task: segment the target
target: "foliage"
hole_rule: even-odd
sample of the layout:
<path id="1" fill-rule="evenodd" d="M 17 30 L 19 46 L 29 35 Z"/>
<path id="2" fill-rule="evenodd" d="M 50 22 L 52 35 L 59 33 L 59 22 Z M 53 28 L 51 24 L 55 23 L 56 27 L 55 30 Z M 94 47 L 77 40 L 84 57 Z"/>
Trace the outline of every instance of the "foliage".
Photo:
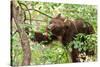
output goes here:
<path id="1" fill-rule="evenodd" d="M 78 34 L 76 37 L 75 39 L 74 37 L 74 42 L 73 40 L 70 44 L 74 46 L 74 48 L 78 48 L 80 52 L 84 52 L 82 51 L 86 52 L 84 51 L 88 50 L 92 51 L 93 50 L 94 52 L 97 46 L 96 44 L 97 44 L 96 38 L 97 40 L 96 35 L 97 34 L 86 35 L 82 34 Z"/>
<path id="2" fill-rule="evenodd" d="M 60 13 L 65 17 L 67 17 L 71 19 L 83 18 L 86 22 L 88 22 L 93 25 L 93 26 L 95 30 L 95 33 L 96 31 L 97 33 L 97 28 L 96 24 L 97 20 L 97 13 L 96 6 L 94 5 L 87 5 L 73 4 L 57 3 L 38 2 L 32 2 L 34 1 L 27 2 L 29 1 L 23 1 L 22 3 L 26 4 L 29 9 L 34 8 L 48 15 L 53 17 Z M 69 61 L 70 54 L 67 53 L 69 53 L 68 50 L 65 49 L 60 42 L 55 41 L 49 44 L 48 46 L 43 44 L 44 43 L 37 43 L 30 41 L 31 49 L 32 56 L 31 65 L 36 64 L 53 64 L 64 63 L 68 63 L 72 60 L 70 59 Z M 34 31 L 38 31 L 44 33 L 45 33 L 46 29 L 46 27 L 48 24 L 50 20 L 51 19 L 46 16 L 34 10 L 30 10 L 32 22 L 31 20 L 31 24 L 29 20 L 26 20 L 25 23 L 27 23 L 21 26 L 24 27 L 28 27 L 30 31 L 29 36 L 27 37 L 31 38 L 29 37 L 34 37 Z M 78 48 L 80 52 L 81 51 L 91 50 L 96 51 L 97 47 L 97 40 L 96 42 L 97 38 L 96 35 L 97 35 L 96 33 L 95 34 L 89 35 L 80 34 L 75 37 L 74 39 L 75 40 L 68 44 L 70 45 L 69 50 L 70 50 L 72 45 L 74 45 L 74 48 Z M 23 54 L 21 46 L 19 36 L 17 32 L 13 37 L 11 37 L 12 42 L 11 46 L 12 44 L 11 50 L 12 48 L 12 61 L 13 65 L 21 65 L 22 62 Z M 28 11 L 26 11 L 26 18 L 30 20 Z M 14 28 L 15 26 L 11 27 L 13 28 L 12 33 L 13 32 L 17 29 Z M 27 10 L 24 6 L 22 6 L 24 10 Z M 97 58 L 95 57 L 94 57 L 95 59 Z"/>
<path id="3" fill-rule="evenodd" d="M 11 41 L 12 39 L 11 51 L 12 49 L 12 56 L 11 54 L 12 58 L 11 56 L 12 60 L 11 62 L 14 66 L 18 65 L 21 65 L 23 56 L 23 54 L 20 42 L 18 33 L 17 33 L 12 37 Z"/>
<path id="4" fill-rule="evenodd" d="M 53 45 L 48 47 L 46 46 L 45 48 L 42 43 L 42 45 L 38 43 L 39 44 L 34 45 L 32 48 L 32 58 L 33 64 L 52 64 L 65 63 L 70 61 L 68 58 L 69 54 L 67 54 L 65 49 L 63 49 L 63 47 L 61 43 L 57 41 L 54 42 L 48 45 Z M 63 58 L 62 59 L 62 57 L 63 57 Z"/>

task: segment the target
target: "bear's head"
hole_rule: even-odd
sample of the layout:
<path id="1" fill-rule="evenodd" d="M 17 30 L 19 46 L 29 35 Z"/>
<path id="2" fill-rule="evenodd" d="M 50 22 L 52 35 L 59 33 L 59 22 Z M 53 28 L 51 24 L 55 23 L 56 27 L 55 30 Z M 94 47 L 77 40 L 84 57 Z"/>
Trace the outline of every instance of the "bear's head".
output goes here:
<path id="1" fill-rule="evenodd" d="M 67 20 L 63 17 L 61 17 L 61 14 L 58 14 L 56 17 L 52 18 L 49 25 L 48 24 L 48 28 L 52 33 L 52 34 L 57 36 L 61 36 L 65 31 L 64 29 L 66 24 L 65 25 L 65 20 Z"/>

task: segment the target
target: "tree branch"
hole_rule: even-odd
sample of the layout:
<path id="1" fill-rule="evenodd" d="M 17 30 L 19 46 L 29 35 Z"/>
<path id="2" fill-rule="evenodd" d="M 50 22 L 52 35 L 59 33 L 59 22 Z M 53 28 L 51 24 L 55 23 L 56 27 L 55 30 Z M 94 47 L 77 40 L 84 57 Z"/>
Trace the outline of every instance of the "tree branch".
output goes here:
<path id="1" fill-rule="evenodd" d="M 31 9 L 29 9 L 25 11 L 32 10 L 39 12 L 39 13 L 44 15 L 48 17 L 49 18 L 54 18 L 50 16 L 34 8 Z"/>
<path id="2" fill-rule="evenodd" d="M 30 19 L 30 25 L 31 23 L 31 14 L 29 10 L 28 9 L 27 5 L 18 1 L 19 5 L 21 8 L 22 9 L 24 10 L 24 22 L 26 19 L 26 15 L 25 11 L 22 7 L 22 5 L 25 6 L 28 11 Z"/>

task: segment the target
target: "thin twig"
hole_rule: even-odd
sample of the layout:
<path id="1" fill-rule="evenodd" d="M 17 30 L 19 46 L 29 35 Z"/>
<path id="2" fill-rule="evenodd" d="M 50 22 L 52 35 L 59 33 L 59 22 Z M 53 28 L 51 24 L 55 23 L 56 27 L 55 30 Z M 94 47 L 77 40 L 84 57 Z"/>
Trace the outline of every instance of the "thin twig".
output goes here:
<path id="1" fill-rule="evenodd" d="M 36 19 L 32 19 L 30 20 L 33 21 L 40 21 L 45 22 L 47 21 Z M 31 19 L 27 19 L 26 20 L 26 21 L 29 20 Z"/>
<path id="2" fill-rule="evenodd" d="M 25 10 L 23 9 L 21 5 L 25 6 L 29 14 L 30 20 L 30 25 L 31 23 L 31 14 L 29 10 L 28 9 L 27 5 L 18 1 L 19 4 L 21 8 L 21 9 Z M 26 14 L 24 10 L 24 16 L 25 17 L 24 22 L 26 19 Z"/>
<path id="3" fill-rule="evenodd" d="M 18 31 L 17 29 L 14 33 L 13 32 L 11 36 L 13 37 Z"/>
<path id="4" fill-rule="evenodd" d="M 32 10 L 36 11 L 50 18 L 52 18 L 52 17 L 38 10 L 34 8 L 30 9 L 28 9 L 25 11 Z"/>

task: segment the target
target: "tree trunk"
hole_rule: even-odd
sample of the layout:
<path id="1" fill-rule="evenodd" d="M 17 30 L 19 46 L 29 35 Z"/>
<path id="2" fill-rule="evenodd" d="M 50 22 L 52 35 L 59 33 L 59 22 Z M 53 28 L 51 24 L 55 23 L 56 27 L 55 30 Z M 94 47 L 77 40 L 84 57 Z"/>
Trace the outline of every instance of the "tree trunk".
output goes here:
<path id="1" fill-rule="evenodd" d="M 25 29 L 20 26 L 23 24 L 24 24 L 23 19 L 23 11 L 16 5 L 16 1 L 14 0 L 12 2 L 12 8 L 13 10 L 12 11 L 14 20 L 17 27 L 20 38 L 21 42 L 21 44 L 23 51 L 23 55 L 24 53 L 23 58 L 22 65 L 30 65 L 31 57 L 31 51 L 28 38 L 26 32 L 23 30 Z"/>

